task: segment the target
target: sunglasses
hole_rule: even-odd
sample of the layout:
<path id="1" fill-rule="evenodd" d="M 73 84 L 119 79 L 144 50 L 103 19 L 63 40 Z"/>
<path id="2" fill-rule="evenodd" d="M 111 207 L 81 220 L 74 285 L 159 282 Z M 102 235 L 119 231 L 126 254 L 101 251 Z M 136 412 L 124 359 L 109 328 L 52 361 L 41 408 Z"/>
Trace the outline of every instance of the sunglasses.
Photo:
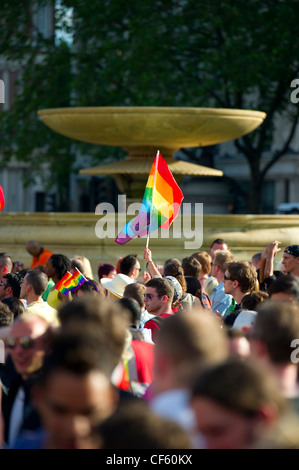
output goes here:
<path id="1" fill-rule="evenodd" d="M 6 346 L 10 349 L 14 349 L 16 346 L 18 342 L 22 348 L 27 350 L 33 348 L 33 345 L 34 347 L 36 341 L 31 338 L 28 336 L 24 336 L 19 338 L 13 337 L 7 337 L 6 340 Z"/>
<path id="2" fill-rule="evenodd" d="M 159 297 L 157 294 L 156 296 L 154 295 L 149 293 L 145 293 L 144 296 L 145 299 L 147 300 L 151 300 L 155 297 Z"/>
<path id="3" fill-rule="evenodd" d="M 0 286 L 4 286 L 9 287 L 7 284 L 2 281 L 0 281 Z"/>
<path id="4" fill-rule="evenodd" d="M 225 275 L 224 276 L 224 280 L 233 280 Z"/>

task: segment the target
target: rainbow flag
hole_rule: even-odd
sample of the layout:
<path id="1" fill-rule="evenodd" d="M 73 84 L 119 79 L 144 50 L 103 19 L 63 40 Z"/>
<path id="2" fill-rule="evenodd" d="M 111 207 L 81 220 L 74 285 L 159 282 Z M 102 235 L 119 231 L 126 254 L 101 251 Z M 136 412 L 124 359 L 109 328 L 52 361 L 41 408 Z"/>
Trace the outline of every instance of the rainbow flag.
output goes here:
<path id="1" fill-rule="evenodd" d="M 158 151 L 152 166 L 148 179 L 145 190 L 141 207 L 139 213 L 135 218 L 128 222 L 118 235 L 115 241 L 122 245 L 136 237 L 142 237 L 155 230 L 160 227 L 168 229 L 178 214 L 182 201 L 184 197 L 181 190 L 177 184 L 166 162 Z"/>
<path id="2" fill-rule="evenodd" d="M 2 210 L 5 204 L 5 200 L 3 190 L 1 186 L 0 187 L 0 211 Z"/>
<path id="3" fill-rule="evenodd" d="M 81 272 L 76 268 L 75 269 L 75 273 L 73 274 L 68 271 L 66 273 L 56 286 L 55 289 L 56 289 L 60 292 L 66 295 L 70 292 L 77 290 L 83 283 L 87 281 L 87 280 Z"/>

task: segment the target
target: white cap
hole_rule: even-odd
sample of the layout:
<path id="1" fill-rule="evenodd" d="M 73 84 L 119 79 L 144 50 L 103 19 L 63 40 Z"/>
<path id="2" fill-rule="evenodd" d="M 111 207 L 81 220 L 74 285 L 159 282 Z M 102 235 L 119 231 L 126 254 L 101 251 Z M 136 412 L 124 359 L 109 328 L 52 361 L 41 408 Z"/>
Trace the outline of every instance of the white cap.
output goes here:
<path id="1" fill-rule="evenodd" d="M 256 318 L 257 312 L 252 310 L 241 310 L 237 317 L 236 318 L 232 326 L 232 329 L 234 329 L 242 331 L 247 331 L 251 329 L 252 328 Z"/>

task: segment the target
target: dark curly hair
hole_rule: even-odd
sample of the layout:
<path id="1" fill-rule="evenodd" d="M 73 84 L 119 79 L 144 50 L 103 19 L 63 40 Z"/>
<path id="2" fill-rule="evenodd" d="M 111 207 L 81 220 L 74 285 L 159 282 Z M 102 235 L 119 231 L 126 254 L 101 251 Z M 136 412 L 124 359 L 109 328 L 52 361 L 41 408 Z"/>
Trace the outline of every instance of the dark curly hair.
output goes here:
<path id="1" fill-rule="evenodd" d="M 71 260 L 66 256 L 62 254 L 53 254 L 50 258 L 50 260 L 54 269 L 59 280 L 61 280 L 65 273 L 71 269 Z"/>

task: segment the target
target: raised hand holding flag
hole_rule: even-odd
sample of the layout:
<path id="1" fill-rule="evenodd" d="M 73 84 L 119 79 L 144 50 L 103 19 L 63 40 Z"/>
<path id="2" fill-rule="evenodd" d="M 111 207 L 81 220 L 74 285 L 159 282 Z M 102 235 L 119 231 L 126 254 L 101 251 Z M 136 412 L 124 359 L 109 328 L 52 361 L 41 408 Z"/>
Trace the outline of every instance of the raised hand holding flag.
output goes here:
<path id="1" fill-rule="evenodd" d="M 70 292 L 73 292 L 79 288 L 83 283 L 87 281 L 87 280 L 83 274 L 76 268 L 75 269 L 75 273 L 73 274 L 68 271 L 67 271 L 63 277 L 56 286 L 55 289 L 56 289 L 60 292 L 66 295 Z"/>
<path id="2" fill-rule="evenodd" d="M 152 232 L 160 227 L 168 229 L 178 214 L 182 201 L 184 197 L 181 190 L 177 184 L 166 162 L 158 151 L 151 169 L 146 186 L 141 207 L 139 213 L 135 218 L 128 222 L 118 235 L 115 241 L 122 245 L 136 237 L 142 237 Z"/>

